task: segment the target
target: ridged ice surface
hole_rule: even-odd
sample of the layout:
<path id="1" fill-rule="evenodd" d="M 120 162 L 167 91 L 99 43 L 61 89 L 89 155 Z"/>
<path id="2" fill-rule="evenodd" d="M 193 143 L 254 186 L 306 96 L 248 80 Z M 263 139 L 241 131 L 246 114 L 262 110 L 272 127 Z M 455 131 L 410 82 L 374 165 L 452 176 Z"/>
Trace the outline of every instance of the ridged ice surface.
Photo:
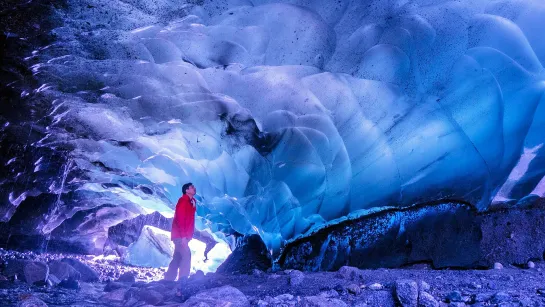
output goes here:
<path id="1" fill-rule="evenodd" d="M 43 85 L 38 91 L 52 103 L 48 135 L 35 146 L 69 148 L 69 163 L 45 193 L 60 195 L 40 231 L 49 233 L 75 213 L 110 204 L 123 210 L 109 213 L 105 228 L 137 213 L 156 211 L 170 215 L 184 183 L 190 181 L 196 186 L 200 203 L 198 228 L 210 228 L 215 232 L 259 233 L 271 249 L 323 223 L 378 207 L 405 205 L 448 198 L 467 201 L 484 210 L 494 201 L 518 201 L 526 197 L 545 196 L 545 73 L 543 67 L 545 60 L 545 3 L 538 0 L 514 1 L 465 0 L 333 1 L 319 0 L 265 1 L 73 0 L 54 17 L 64 20 L 64 26 L 53 29 L 57 41 L 33 55 L 41 62 L 32 68 Z M 9 206 L 17 207 L 29 192 L 14 189 Z M 77 170 L 83 174 L 67 183 L 58 177 Z M 77 229 L 82 238 L 99 235 L 86 229 Z M 97 213 L 88 219 L 103 220 Z"/>

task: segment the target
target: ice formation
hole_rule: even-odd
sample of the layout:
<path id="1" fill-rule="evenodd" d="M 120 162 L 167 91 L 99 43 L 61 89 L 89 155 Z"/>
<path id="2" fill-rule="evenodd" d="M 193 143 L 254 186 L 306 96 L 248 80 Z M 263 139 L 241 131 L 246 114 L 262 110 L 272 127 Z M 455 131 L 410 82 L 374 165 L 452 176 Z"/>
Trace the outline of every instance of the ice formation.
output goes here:
<path id="1" fill-rule="evenodd" d="M 7 223 L 25 200 L 46 193 L 53 195 L 47 214 L 35 227 L 37 232 L 49 234 L 76 214 L 109 204 L 122 208 L 105 222 L 102 215 L 90 215 L 85 219 L 106 228 L 130 216 L 157 211 L 170 216 L 183 184 L 191 180 L 198 189 L 198 229 L 209 229 L 229 243 L 230 233 L 259 233 L 271 251 L 277 251 L 286 241 L 336 219 L 385 206 L 402 206 L 443 199 L 463 200 L 485 211 L 493 201 L 516 203 L 528 197 L 545 197 L 545 71 L 545 44 L 541 33 L 545 26 L 545 3 L 537 0 L 516 1 L 448 0 L 351 1 L 263 0 L 216 1 L 72 0 L 54 16 L 63 22 L 51 31 L 56 41 L 32 54 L 33 72 L 42 84 L 33 94 L 51 103 L 45 137 L 34 145 L 66 152 L 64 165 L 55 176 L 43 176 L 44 186 L 9 185 L 9 202 L 2 210 L 2 220 Z M 48 166 L 48 157 L 36 157 L 33 179 Z"/>
<path id="2" fill-rule="evenodd" d="M 123 262 L 131 265 L 151 267 L 167 267 L 172 259 L 174 249 L 174 245 L 170 238 L 170 232 L 165 231 L 151 226 L 144 226 L 141 234 L 137 241 L 131 244 L 122 258 Z M 215 272 L 218 266 L 231 254 L 229 247 L 224 243 L 217 244 L 209 253 L 207 260 L 204 255 L 206 244 L 195 239 L 189 241 L 192 258 L 191 261 L 191 273 L 201 270 L 204 273 Z"/>

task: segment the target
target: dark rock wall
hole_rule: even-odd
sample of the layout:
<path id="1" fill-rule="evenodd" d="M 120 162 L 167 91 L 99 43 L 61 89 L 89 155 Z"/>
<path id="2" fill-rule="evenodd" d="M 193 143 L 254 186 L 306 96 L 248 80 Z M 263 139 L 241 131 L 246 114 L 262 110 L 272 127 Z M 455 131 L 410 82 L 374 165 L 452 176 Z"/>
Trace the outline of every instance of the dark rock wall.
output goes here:
<path id="1" fill-rule="evenodd" d="M 436 268 L 469 268 L 490 267 L 494 262 L 498 262 L 523 265 L 530 259 L 541 259 L 545 250 L 545 212 L 541 203 L 527 208 L 515 208 L 479 213 L 469 206 L 461 203 L 449 203 L 382 212 L 353 221 L 349 221 L 323 229 L 311 236 L 297 240 L 287 245 L 279 261 L 280 267 L 311 271 L 326 270 L 336 270 L 345 265 L 362 268 L 399 267 L 412 263 L 429 262 Z"/>

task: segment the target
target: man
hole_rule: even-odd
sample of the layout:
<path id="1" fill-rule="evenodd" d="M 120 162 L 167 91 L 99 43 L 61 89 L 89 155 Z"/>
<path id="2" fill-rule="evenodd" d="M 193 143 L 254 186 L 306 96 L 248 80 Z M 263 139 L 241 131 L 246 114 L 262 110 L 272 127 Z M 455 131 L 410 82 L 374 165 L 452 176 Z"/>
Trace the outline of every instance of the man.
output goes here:
<path id="1" fill-rule="evenodd" d="M 168 269 L 165 275 L 165 280 L 174 280 L 177 275 L 182 287 L 190 273 L 191 261 L 191 252 L 189 248 L 188 243 L 193 237 L 195 221 L 196 203 L 194 196 L 196 193 L 196 189 L 192 183 L 187 183 L 182 186 L 182 196 L 178 201 L 175 210 L 171 234 L 171 239 L 174 243 L 175 247 L 173 258 L 169 265 Z M 181 295 L 181 288 L 176 295 Z"/>

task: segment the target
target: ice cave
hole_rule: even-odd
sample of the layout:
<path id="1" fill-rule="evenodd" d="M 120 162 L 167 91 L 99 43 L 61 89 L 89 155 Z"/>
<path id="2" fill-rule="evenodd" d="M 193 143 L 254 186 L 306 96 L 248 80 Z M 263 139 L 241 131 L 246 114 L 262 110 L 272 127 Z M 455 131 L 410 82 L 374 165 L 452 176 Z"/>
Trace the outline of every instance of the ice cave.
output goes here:
<path id="1" fill-rule="evenodd" d="M 111 261 L 131 267 L 159 270 L 167 266 L 173 252 L 170 231 L 175 208 L 184 184 L 191 181 L 197 189 L 197 209 L 192 254 L 191 276 L 254 269 L 257 261 L 264 272 L 333 272 L 347 266 L 362 269 L 397 268 L 426 262 L 432 268 L 484 269 L 500 264 L 526 267 L 529 261 L 541 263 L 545 254 L 545 49 L 545 2 L 536 0 L 4 0 L 0 2 L 1 49 L 0 98 L 0 247 L 6 282 L 13 282 L 8 258 L 16 255 L 77 255 L 95 263 Z M 340 306 L 339 301 L 316 305 L 304 298 L 300 306 Z M 400 295 L 403 285 L 396 284 L 395 304 L 406 305 Z M 545 307 L 545 290 L 530 302 Z"/>

